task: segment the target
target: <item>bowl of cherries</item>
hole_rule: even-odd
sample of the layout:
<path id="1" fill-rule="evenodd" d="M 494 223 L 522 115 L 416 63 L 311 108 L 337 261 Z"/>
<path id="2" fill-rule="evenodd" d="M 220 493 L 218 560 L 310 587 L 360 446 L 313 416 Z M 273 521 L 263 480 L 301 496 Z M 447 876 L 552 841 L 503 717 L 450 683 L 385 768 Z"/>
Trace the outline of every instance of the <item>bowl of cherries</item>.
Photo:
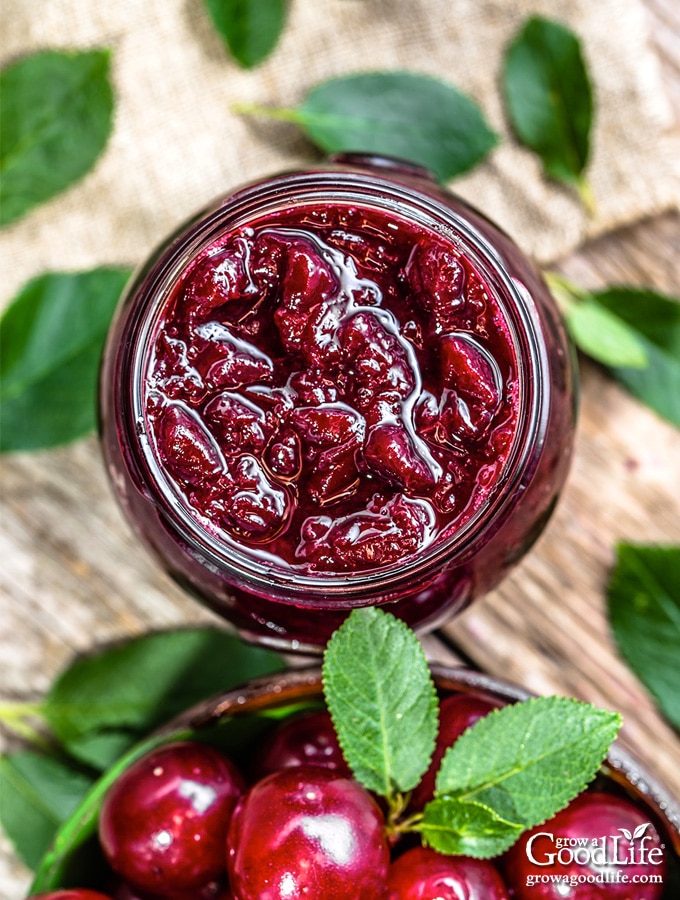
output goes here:
<path id="1" fill-rule="evenodd" d="M 668 900 L 677 894 L 680 806 L 613 740 L 621 724 L 618 715 L 566 697 L 534 698 L 512 684 L 464 669 L 428 664 L 417 639 L 404 623 L 375 608 L 355 610 L 328 643 L 322 668 L 298 669 L 259 679 L 193 707 L 145 741 L 105 775 L 62 828 L 38 871 L 30 896 L 47 900 L 299 900 L 502 900 L 532 898 L 544 900 Z"/>

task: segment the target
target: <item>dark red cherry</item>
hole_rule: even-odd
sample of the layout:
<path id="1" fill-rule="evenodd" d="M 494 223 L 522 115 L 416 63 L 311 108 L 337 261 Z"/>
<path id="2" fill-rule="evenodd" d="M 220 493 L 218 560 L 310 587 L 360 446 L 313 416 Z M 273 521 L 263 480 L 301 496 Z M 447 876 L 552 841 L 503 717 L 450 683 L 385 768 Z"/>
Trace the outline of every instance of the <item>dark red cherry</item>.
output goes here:
<path id="1" fill-rule="evenodd" d="M 413 792 L 410 805 L 413 810 L 420 810 L 433 798 L 436 776 L 445 752 L 457 739 L 462 733 L 491 711 L 502 706 L 498 701 L 476 694 L 455 694 L 445 698 L 440 704 L 438 737 L 430 766 L 420 783 Z"/>
<path id="2" fill-rule="evenodd" d="M 663 895 L 666 867 L 665 851 L 660 837 L 646 812 L 621 797 L 593 791 L 582 794 L 549 821 L 525 833 L 508 853 L 506 863 L 506 879 L 518 900 L 657 900 Z"/>
<path id="3" fill-rule="evenodd" d="M 363 454 L 364 459 L 368 467 L 391 483 L 398 486 L 417 493 L 433 485 L 435 478 L 433 472 L 419 453 L 413 439 L 402 424 L 377 424 L 370 429 Z"/>
<path id="4" fill-rule="evenodd" d="M 509 893 L 499 873 L 489 861 L 457 856 L 446 856 L 428 848 L 416 847 L 403 854 L 390 868 L 386 900 L 509 900 Z"/>
<path id="5" fill-rule="evenodd" d="M 384 819 L 376 803 L 358 782 L 321 768 L 302 766 L 282 770 L 265 778 L 252 787 L 237 807 L 229 830 L 228 843 L 228 871 L 232 890 L 240 900 L 375 900 L 383 897 L 389 862 L 389 855 L 384 829 Z"/>
<path id="6" fill-rule="evenodd" d="M 68 889 L 36 895 L 30 895 L 30 900 L 111 900 L 111 898 L 99 892 L 86 889 Z"/>
<path id="7" fill-rule="evenodd" d="M 304 765 L 320 766 L 351 778 L 351 773 L 340 748 L 330 715 L 325 709 L 300 714 L 287 719 L 265 743 L 261 749 L 253 769 L 255 776 L 258 780 L 274 772 L 285 768 Z"/>
<path id="8" fill-rule="evenodd" d="M 216 882 L 212 881 L 202 888 L 164 894 L 162 900 L 234 900 L 234 897 L 225 881 Z M 114 900 L 161 900 L 158 894 L 152 894 L 141 892 L 124 882 L 120 882 L 116 887 L 113 893 Z"/>
<path id="9" fill-rule="evenodd" d="M 244 788 L 242 777 L 230 761 L 213 747 L 187 742 L 161 748 L 140 759 L 122 774 L 109 790 L 103 802 L 99 826 L 100 841 L 105 855 L 112 868 L 135 888 L 161 895 L 202 888 L 225 873 L 224 844 L 233 809 Z"/>
<path id="10" fill-rule="evenodd" d="M 422 244 L 416 248 L 407 267 L 407 277 L 409 284 L 424 308 L 431 313 L 437 332 L 447 332 L 451 330 L 459 320 L 459 309 L 464 302 L 463 293 L 465 278 L 465 270 L 461 261 L 445 246 L 433 243 L 429 244 Z"/>
<path id="11" fill-rule="evenodd" d="M 385 503 L 380 502 L 380 495 L 375 495 L 365 512 L 351 514 L 334 519 L 329 516 L 310 517 L 303 523 L 297 555 L 302 559 L 310 559 L 323 565 L 331 564 L 340 571 L 387 564 L 410 554 L 423 543 L 434 521 L 434 512 L 426 500 L 411 500 L 397 493 L 393 498 Z"/>
<path id="12" fill-rule="evenodd" d="M 157 439 L 159 452 L 167 468 L 175 478 L 189 483 L 200 482 L 216 478 L 221 468 L 220 452 L 215 442 L 198 415 L 180 403 L 167 406 L 159 418 Z"/>

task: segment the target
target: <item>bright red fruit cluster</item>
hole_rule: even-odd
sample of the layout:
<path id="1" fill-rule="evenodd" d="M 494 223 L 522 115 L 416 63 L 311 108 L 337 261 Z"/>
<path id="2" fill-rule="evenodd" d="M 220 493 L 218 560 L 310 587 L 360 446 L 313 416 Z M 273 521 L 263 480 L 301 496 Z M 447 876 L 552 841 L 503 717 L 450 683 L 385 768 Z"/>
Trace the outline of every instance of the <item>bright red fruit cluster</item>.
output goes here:
<path id="1" fill-rule="evenodd" d="M 129 767 L 108 792 L 102 808 L 99 833 L 103 852 L 114 874 L 109 896 L 88 890 L 66 890 L 43 896 L 43 900 L 276 900 L 510 900 L 630 900 L 660 900 L 665 872 L 661 838 L 642 810 L 617 794 L 588 791 L 548 822 L 525 834 L 505 858 L 489 861 L 445 855 L 413 844 L 413 836 L 389 837 L 381 805 L 350 775 L 327 711 L 311 711 L 288 718 L 253 753 L 247 780 L 221 751 L 200 743 L 175 743 L 153 751 Z M 482 695 L 455 694 L 442 700 L 436 761 L 468 726 L 499 704 Z M 637 855 L 638 863 L 606 864 L 594 854 L 577 853 L 573 848 L 591 845 L 607 835 L 607 852 Z M 413 794 L 409 814 L 417 812 L 432 797 L 433 769 Z M 614 881 L 617 872 L 628 880 Z M 639 862 L 643 846 L 645 863 Z"/>

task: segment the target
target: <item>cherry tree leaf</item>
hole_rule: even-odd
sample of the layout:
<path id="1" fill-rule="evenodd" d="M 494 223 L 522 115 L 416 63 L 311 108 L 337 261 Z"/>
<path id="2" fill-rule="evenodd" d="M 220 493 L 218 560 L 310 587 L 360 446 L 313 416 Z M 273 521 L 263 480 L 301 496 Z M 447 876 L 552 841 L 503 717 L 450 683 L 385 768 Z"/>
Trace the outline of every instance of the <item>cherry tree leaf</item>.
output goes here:
<path id="1" fill-rule="evenodd" d="M 205 0 L 207 9 L 215 27 L 223 39 L 232 57 L 244 68 L 253 68 L 266 59 L 274 49 L 284 27 L 287 8 L 287 0 Z"/>
<path id="2" fill-rule="evenodd" d="M 74 183 L 92 168 L 105 146 L 112 129 L 114 99 L 109 79 L 110 55 L 108 49 L 74 53 L 48 50 L 36 53 L 10 65 L 0 74 L 0 92 L 3 102 L 3 125 L 0 135 L 0 225 L 5 225 L 19 218 L 38 204 L 49 199 Z"/>
<path id="3" fill-rule="evenodd" d="M 311 90 L 298 108 L 292 109 L 275 109 L 239 104 L 234 107 L 237 111 L 290 121 L 300 126 L 312 142 L 326 152 L 358 152 L 388 155 L 418 164 L 430 170 L 443 181 L 471 170 L 498 144 L 498 138 L 487 123 L 476 103 L 451 85 L 432 77 L 405 71 L 389 71 L 347 75 L 324 82 Z"/>
<path id="4" fill-rule="evenodd" d="M 387 797 L 398 791 L 408 791 L 416 786 L 427 769 L 434 749 L 437 730 L 437 701 L 435 689 L 422 647 L 414 633 L 401 621 L 377 608 L 354 609 L 330 640 L 325 653 L 323 669 L 324 693 L 344 755 L 356 778 L 367 788 Z"/>
<path id="5" fill-rule="evenodd" d="M 593 97 L 590 79 L 578 37 L 561 23 L 535 16 L 529 19 L 508 48 L 504 64 L 503 81 L 507 109 L 512 126 L 519 140 L 539 155 L 548 177 L 574 185 L 583 191 L 584 183 L 583 174 L 590 155 L 590 136 L 593 118 Z"/>

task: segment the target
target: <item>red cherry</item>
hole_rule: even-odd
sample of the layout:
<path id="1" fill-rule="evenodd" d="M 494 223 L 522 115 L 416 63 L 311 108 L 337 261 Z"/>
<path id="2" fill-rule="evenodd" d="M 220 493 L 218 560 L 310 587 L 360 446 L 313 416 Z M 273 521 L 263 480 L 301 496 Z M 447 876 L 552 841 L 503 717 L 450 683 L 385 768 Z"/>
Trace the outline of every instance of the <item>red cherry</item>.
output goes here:
<path id="1" fill-rule="evenodd" d="M 266 418 L 264 412 L 255 404 L 232 392 L 225 391 L 216 395 L 207 405 L 204 412 L 205 420 L 220 443 L 221 448 L 226 455 L 233 455 L 246 451 L 259 453 L 264 449 L 266 442 Z"/>
<path id="2" fill-rule="evenodd" d="M 625 799 L 599 792 L 588 792 L 581 795 L 549 821 L 525 833 L 507 854 L 506 879 L 518 900 L 639 900 L 658 900 L 663 894 L 666 866 L 661 838 L 646 813 Z M 660 879 L 644 883 L 649 878 Z"/>
<path id="3" fill-rule="evenodd" d="M 432 242 L 417 247 L 407 267 L 407 276 L 409 284 L 418 297 L 422 306 L 432 314 L 437 332 L 447 332 L 453 329 L 460 320 L 460 310 L 464 302 L 463 291 L 465 279 L 465 270 L 461 261 L 445 246 Z"/>
<path id="4" fill-rule="evenodd" d="M 220 454 L 217 446 L 198 415 L 179 404 L 172 404 L 164 409 L 159 419 L 157 440 L 159 452 L 167 468 L 175 478 L 190 483 L 214 480 L 221 470 Z"/>
<path id="5" fill-rule="evenodd" d="M 406 852 L 391 866 L 388 881 L 388 891 L 386 900 L 509 900 L 509 894 L 499 873 L 490 862 L 466 857 L 443 855 L 429 848 L 417 847 Z"/>
<path id="6" fill-rule="evenodd" d="M 228 835 L 228 870 L 232 890 L 240 900 L 375 900 L 383 896 L 389 863 L 389 854 L 384 829 L 384 819 L 377 805 L 363 787 L 354 781 L 318 767 L 302 766 L 280 770 L 258 782 L 237 806 Z"/>
<path id="7" fill-rule="evenodd" d="M 224 843 L 233 809 L 244 788 L 243 780 L 234 766 L 222 753 L 211 747 L 195 743 L 180 743 L 161 748 L 140 759 L 123 773 L 109 790 L 103 802 L 99 827 L 100 842 L 110 866 L 135 888 L 158 894 L 201 888 L 224 874 Z"/>
<path id="8" fill-rule="evenodd" d="M 439 719 L 439 731 L 435 748 L 430 766 L 418 785 L 413 791 L 410 807 L 415 810 L 420 810 L 433 798 L 436 776 L 445 752 L 460 736 L 465 731 L 483 717 L 493 710 L 499 708 L 502 704 L 496 700 L 473 694 L 455 694 L 445 698 L 440 704 Z"/>
<path id="9" fill-rule="evenodd" d="M 326 710 L 307 712 L 288 718 L 263 746 L 254 765 L 254 772 L 258 780 L 276 771 L 286 768 L 304 765 L 314 765 L 335 771 L 344 776 L 351 777 L 351 773 L 340 748 L 330 715 Z"/>
<path id="10" fill-rule="evenodd" d="M 234 900 L 234 897 L 226 883 L 220 882 L 210 882 L 199 890 L 193 889 L 188 891 L 176 892 L 163 895 L 162 900 Z M 124 882 L 120 882 L 114 892 L 114 900 L 161 900 L 160 896 L 141 892 Z"/>
<path id="11" fill-rule="evenodd" d="M 402 424 L 377 424 L 370 429 L 363 454 L 364 459 L 369 468 L 391 483 L 416 493 L 434 485 L 435 478 L 432 471 L 419 453 L 413 441 Z"/>
<path id="12" fill-rule="evenodd" d="M 281 292 L 281 301 L 273 316 L 284 345 L 289 352 L 298 352 L 310 357 L 308 361 L 316 366 L 320 360 L 315 357 L 321 354 L 322 347 L 317 345 L 322 336 L 314 327 L 320 325 L 319 318 L 324 312 L 337 289 L 336 280 L 328 266 L 313 246 L 308 241 L 300 241 L 297 246 L 292 246 L 288 253 Z"/>
<path id="13" fill-rule="evenodd" d="M 434 520 L 434 512 L 426 500 L 411 500 L 397 493 L 393 498 L 385 503 L 380 501 L 380 495 L 375 495 L 365 511 L 332 519 L 328 516 L 310 517 L 303 524 L 297 554 L 301 559 L 312 560 L 321 565 L 331 566 L 339 571 L 381 566 L 402 558 L 414 552 L 424 543 Z"/>
<path id="14" fill-rule="evenodd" d="M 30 900 L 111 900 L 110 897 L 99 892 L 86 889 L 77 888 L 75 889 L 68 889 L 34 895 L 30 895 Z"/>
<path id="15" fill-rule="evenodd" d="M 352 372 L 351 379 L 348 383 L 348 393 L 359 411 L 365 412 L 381 400 L 390 408 L 397 412 L 400 403 L 411 395 L 416 385 L 416 376 L 408 355 L 405 342 L 400 341 L 396 319 L 391 328 L 388 319 L 380 319 L 376 314 L 368 312 L 357 312 L 344 322 L 340 329 L 339 336 L 343 357 Z"/>

